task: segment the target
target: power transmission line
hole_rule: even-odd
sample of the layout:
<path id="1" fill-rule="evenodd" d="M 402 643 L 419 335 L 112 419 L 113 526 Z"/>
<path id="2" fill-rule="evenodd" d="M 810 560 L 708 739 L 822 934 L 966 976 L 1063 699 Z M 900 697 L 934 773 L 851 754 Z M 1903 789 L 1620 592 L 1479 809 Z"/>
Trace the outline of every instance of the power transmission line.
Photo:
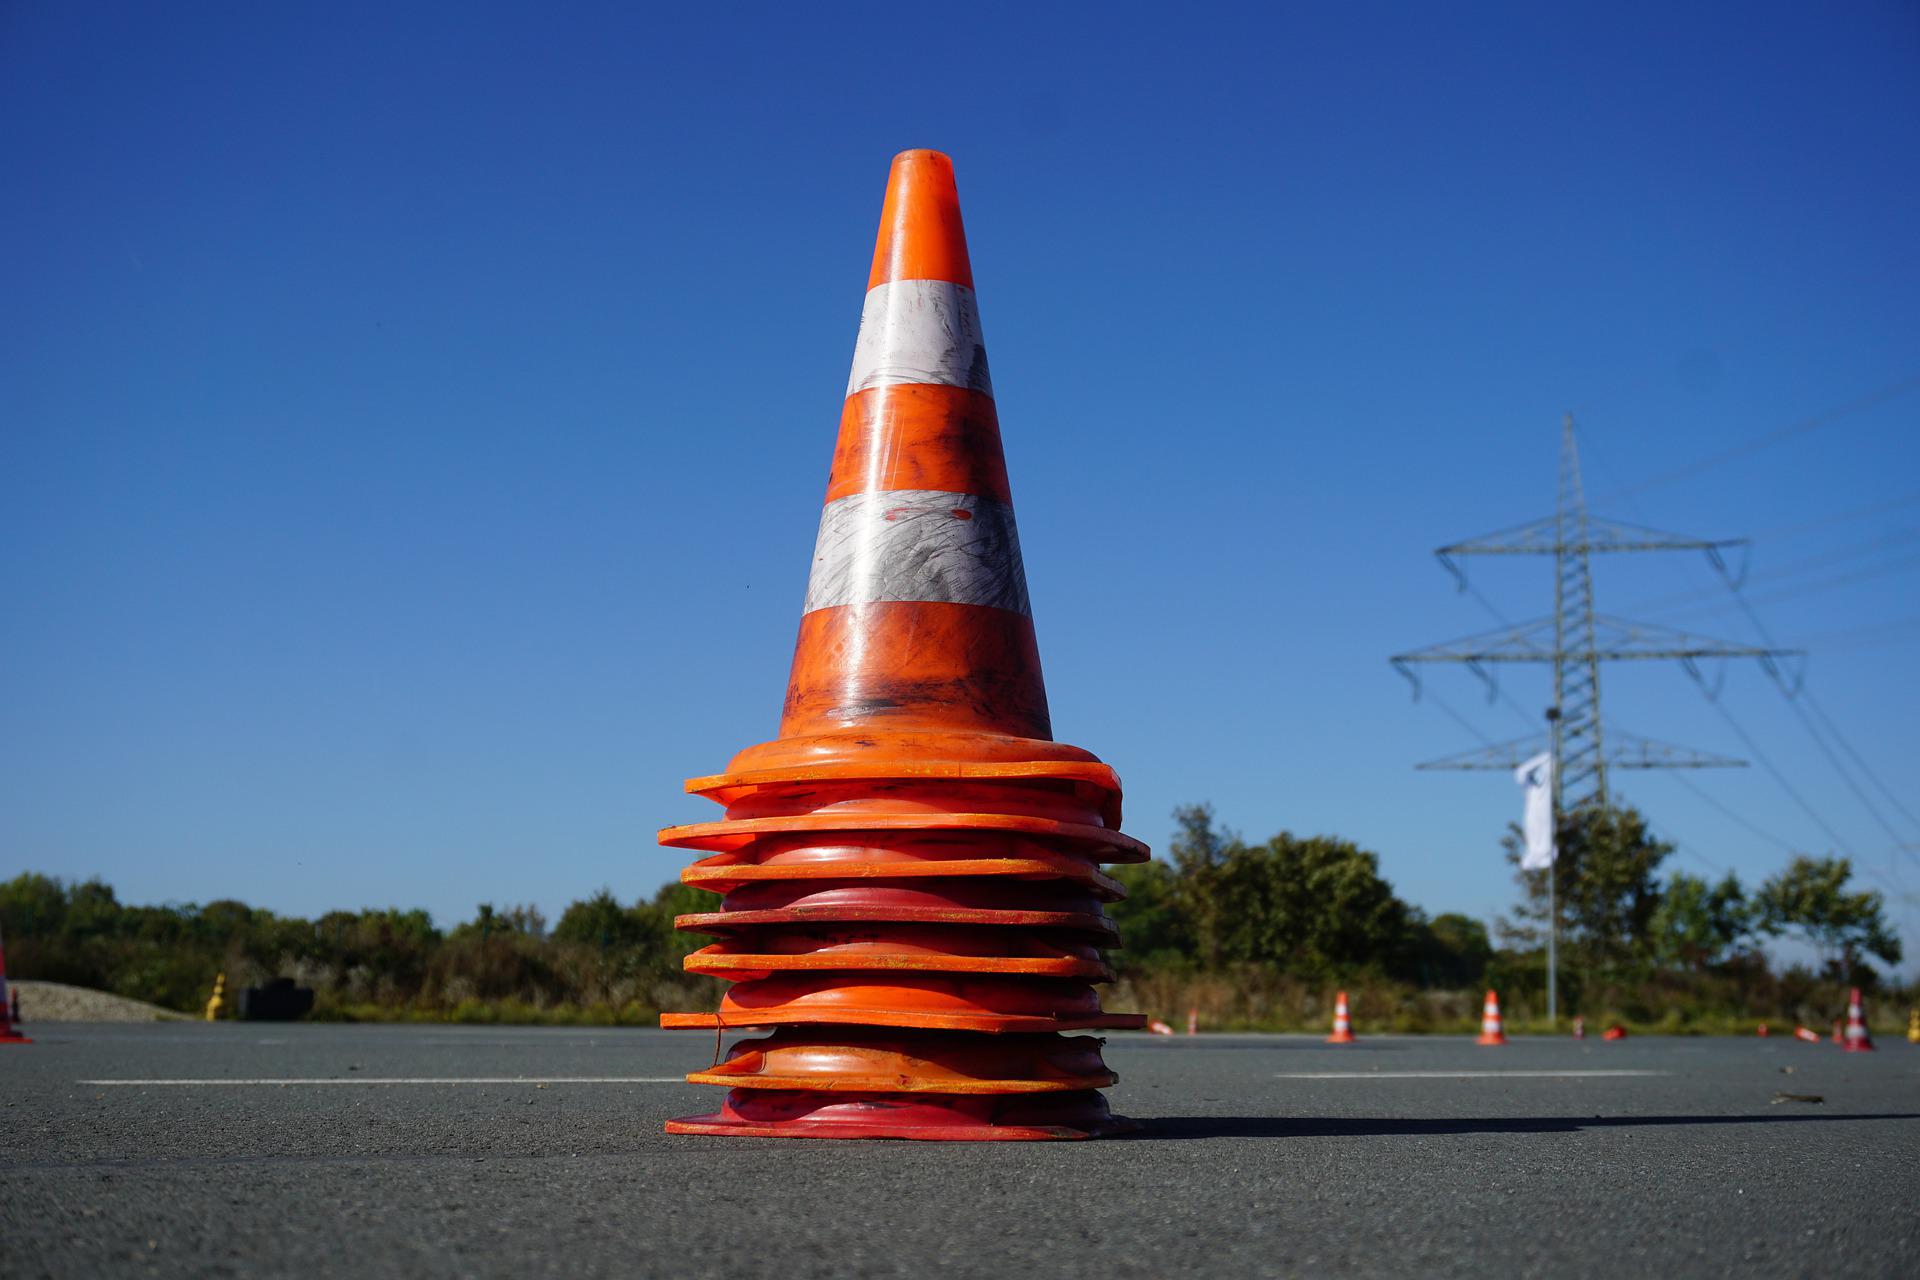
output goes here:
<path id="1" fill-rule="evenodd" d="M 1858 856 L 1845 841 L 1796 790 L 1786 776 L 1761 749 L 1751 736 L 1732 716 L 1721 701 L 1709 694 L 1708 701 L 1746 746 L 1751 755 L 1771 774 L 1782 789 L 1832 841 L 1835 846 L 1858 861 Z"/>
<path id="2" fill-rule="evenodd" d="M 1790 854 L 1805 852 L 1754 823 L 1744 815 L 1719 800 L 1680 771 L 1667 775 L 1675 782 L 1694 794 L 1699 799 L 1738 825 Z"/>
<path id="3" fill-rule="evenodd" d="M 1920 373 L 1915 373 L 1868 394 L 1796 421 L 1765 435 L 1647 479 L 1629 488 L 1605 495 L 1601 500 L 1609 501 L 1692 478 L 1719 465 L 1745 457 L 1788 440 L 1826 426 L 1845 417 L 1875 408 L 1920 388 Z"/>
<path id="4" fill-rule="evenodd" d="M 1814 698 L 1810 690 L 1803 689 L 1800 694 L 1809 708 L 1816 714 L 1863 774 L 1879 789 L 1889 802 L 1919 830 L 1920 818 L 1907 808 L 1895 792 L 1879 779 L 1860 753 L 1854 749 L 1826 712 Z"/>
<path id="5" fill-rule="evenodd" d="M 1906 617 L 1813 634 L 1803 638 L 1802 643 L 1809 646 L 1818 645 L 1826 652 L 1836 648 L 1861 647 L 1879 642 L 1867 638 L 1920 626 L 1920 615 L 1911 615 Z"/>
<path id="6" fill-rule="evenodd" d="M 1555 812 L 1607 806 L 1608 767 L 1661 768 L 1727 766 L 1741 763 L 1647 739 L 1633 739 L 1611 748 L 1604 742 L 1600 704 L 1600 664 L 1606 661 L 1747 656 L 1770 661 L 1797 651 L 1732 644 L 1597 613 L 1590 560 L 1594 553 L 1698 550 L 1725 572 L 1727 550 L 1746 545 L 1743 539 L 1705 539 L 1597 516 L 1588 510 L 1572 416 L 1562 423 L 1557 502 L 1554 514 L 1436 550 L 1436 556 L 1464 591 L 1470 591 L 1502 624 L 1502 629 L 1396 655 L 1390 660 L 1420 696 L 1422 686 L 1413 664 L 1444 662 L 1463 663 L 1489 687 L 1489 701 L 1502 693 L 1493 672 L 1499 664 L 1520 662 L 1552 665 L 1554 706 L 1549 712 Z M 1554 560 L 1554 610 L 1549 616 L 1516 626 L 1471 585 L 1458 560 L 1468 555 L 1551 555 Z M 1423 769 L 1508 769 L 1535 753 L 1521 740 L 1418 765 Z M 1509 704 L 1528 722 L 1532 718 L 1509 698 Z"/>
<path id="7" fill-rule="evenodd" d="M 1897 849 L 1905 848 L 1905 838 L 1885 818 L 1860 785 L 1854 771 L 1842 763 L 1807 713 L 1813 697 L 1802 685 L 1789 686 L 1776 663 L 1764 659 L 1763 667 L 1815 744 Z M 1912 822 L 1913 816 L 1878 778 L 1823 709 L 1820 715 L 1830 734 L 1854 760 L 1860 772 L 1869 777 Z M 1769 645 L 1775 644 L 1772 634 L 1743 592 L 1736 587 L 1730 589 L 1732 598 L 1758 636 Z"/>
<path id="8" fill-rule="evenodd" d="M 1436 692 L 1429 690 L 1428 695 L 1439 709 L 1484 744 L 1493 746 L 1495 741 L 1442 699 Z"/>
<path id="9" fill-rule="evenodd" d="M 1817 529 L 1870 515 L 1879 514 L 1920 502 L 1920 491 L 1897 498 L 1877 502 L 1816 518 L 1762 529 L 1755 532 L 1754 537 L 1768 537 Z"/>
<path id="10" fill-rule="evenodd" d="M 1804 597 L 1875 578 L 1913 571 L 1920 568 L 1920 554 L 1901 560 L 1855 570 L 1835 577 L 1776 591 L 1754 598 L 1753 603 L 1771 604 Z M 1683 608 L 1675 605 L 1652 612 L 1673 612 L 1715 615 L 1727 612 L 1733 607 L 1729 604 L 1714 605 L 1702 604 L 1692 608 Z"/>
<path id="11" fill-rule="evenodd" d="M 1639 602 L 1629 608 L 1634 612 L 1659 612 L 1713 597 L 1728 589 L 1739 591 L 1757 585 L 1795 577 L 1813 570 L 1860 558 L 1920 539 L 1920 527 L 1909 527 L 1880 535 L 1866 541 L 1832 549 L 1772 567 L 1758 573 L 1722 574 L 1712 587 L 1685 590 Z"/>

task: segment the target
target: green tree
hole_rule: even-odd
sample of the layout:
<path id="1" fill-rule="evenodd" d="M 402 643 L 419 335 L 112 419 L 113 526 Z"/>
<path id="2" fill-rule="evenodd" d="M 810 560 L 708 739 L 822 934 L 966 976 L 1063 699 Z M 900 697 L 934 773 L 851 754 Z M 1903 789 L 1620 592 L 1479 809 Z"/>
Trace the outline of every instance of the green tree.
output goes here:
<path id="1" fill-rule="evenodd" d="M 722 898 L 717 893 L 676 882 L 670 882 L 659 889 L 652 902 L 645 907 L 645 917 L 662 955 L 670 962 L 671 968 L 677 970 L 684 956 L 712 942 L 712 937 L 695 932 L 677 930 L 673 921 L 680 915 L 711 913 L 719 909 Z"/>
<path id="2" fill-rule="evenodd" d="M 1458 988 L 1480 986 L 1494 954 L 1487 927 L 1482 921 L 1457 913 L 1445 913 L 1428 921 L 1418 909 L 1409 908 L 1407 947 L 1398 967 L 1404 975 L 1428 988 Z"/>
<path id="3" fill-rule="evenodd" d="M 1815 858 L 1797 855 L 1782 872 L 1762 883 L 1753 902 L 1759 928 L 1770 935 L 1797 934 L 1819 952 L 1826 967 L 1848 981 L 1857 981 L 1867 955 L 1891 965 L 1898 964 L 1903 954 L 1902 945 L 1883 917 L 1884 897 L 1876 891 L 1846 892 L 1852 873 L 1850 860 L 1840 857 Z"/>
<path id="4" fill-rule="evenodd" d="M 1168 849 L 1176 873 L 1173 884 L 1173 903 L 1185 923 L 1197 962 L 1204 968 L 1216 968 L 1223 957 L 1224 932 L 1228 924 L 1224 914 L 1222 879 L 1230 859 L 1244 847 L 1237 834 L 1216 828 L 1213 806 L 1203 803 L 1176 807 L 1173 812 L 1176 828 Z"/>
<path id="5" fill-rule="evenodd" d="M 1126 888 L 1127 898 L 1107 905 L 1107 912 L 1121 935 L 1123 947 L 1111 956 L 1119 969 L 1129 971 L 1185 961 L 1193 954 L 1193 938 L 1178 900 L 1178 889 L 1175 871 L 1163 861 L 1113 866 L 1109 872 Z"/>
<path id="6" fill-rule="evenodd" d="M 650 922 L 629 909 L 622 907 L 608 888 L 603 888 L 588 899 L 572 903 L 563 913 L 552 931 L 555 940 L 596 946 L 607 949 L 639 947 L 652 940 Z"/>
<path id="7" fill-rule="evenodd" d="M 1378 857 L 1346 840 L 1325 836 L 1302 838 L 1283 832 L 1261 845 L 1232 847 L 1218 870 L 1215 908 L 1221 958 L 1229 961 L 1270 964 L 1310 974 L 1343 974 L 1365 969 L 1384 971 L 1404 947 L 1408 929 L 1409 911 L 1378 872 Z"/>
<path id="8" fill-rule="evenodd" d="M 1592 807 L 1561 817 L 1556 833 L 1557 857 L 1553 871 L 1555 908 L 1563 961 L 1587 971 L 1623 969 L 1652 958 L 1652 920 L 1661 900 L 1657 872 L 1674 847 L 1654 837 L 1641 814 L 1631 807 Z M 1506 923 L 1502 929 L 1509 940 L 1524 946 L 1544 947 L 1548 914 L 1548 872 L 1519 869 L 1524 843 L 1519 827 L 1513 825 L 1501 841 L 1508 860 L 1515 868 L 1523 899 L 1514 912 L 1519 923 Z"/>
<path id="9" fill-rule="evenodd" d="M 1715 886 L 1702 879 L 1679 871 L 1667 877 L 1658 905 L 1648 924 L 1653 955 L 1664 964 L 1684 966 L 1697 972 L 1719 963 L 1751 930 L 1751 913 L 1737 878 L 1730 872 Z"/>

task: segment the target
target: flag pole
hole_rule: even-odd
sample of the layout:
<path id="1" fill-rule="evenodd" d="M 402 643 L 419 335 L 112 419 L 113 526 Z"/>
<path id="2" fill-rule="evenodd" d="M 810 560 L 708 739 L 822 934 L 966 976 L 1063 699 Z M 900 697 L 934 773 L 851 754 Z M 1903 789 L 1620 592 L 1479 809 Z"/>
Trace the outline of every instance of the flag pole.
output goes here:
<path id="1" fill-rule="evenodd" d="M 1561 713 L 1557 706 L 1547 707 L 1551 820 L 1549 826 L 1553 843 L 1547 867 L 1547 885 L 1549 901 L 1547 952 L 1547 1012 L 1550 1028 L 1557 1029 L 1557 912 L 1555 878 L 1557 858 L 1557 840 L 1560 811 L 1559 742 Z"/>

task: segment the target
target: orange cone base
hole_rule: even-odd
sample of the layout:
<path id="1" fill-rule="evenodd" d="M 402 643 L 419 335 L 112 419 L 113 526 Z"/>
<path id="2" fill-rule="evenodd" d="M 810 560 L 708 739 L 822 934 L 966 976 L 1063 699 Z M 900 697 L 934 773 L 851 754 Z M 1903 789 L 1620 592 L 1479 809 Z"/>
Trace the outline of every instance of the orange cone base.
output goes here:
<path id="1" fill-rule="evenodd" d="M 1843 1052 L 1875 1052 L 1875 1046 L 1869 1041 L 1848 1040 L 1843 1045 Z"/>
<path id="2" fill-rule="evenodd" d="M 719 1112 L 667 1121 L 666 1133 L 715 1136 L 950 1141 L 1033 1141 L 1087 1139 L 1138 1130 L 1139 1124 L 1111 1113 L 1103 1096 L 1093 1091 L 1032 1096 L 964 1096 L 824 1093 L 809 1091 L 734 1090 Z"/>
<path id="3" fill-rule="evenodd" d="M 1507 1044 L 1508 1040 L 1503 1033 L 1494 1035 L 1483 1034 L 1476 1039 L 1475 1044 L 1482 1046 L 1494 1046 Z"/>
<path id="4" fill-rule="evenodd" d="M 1019 974 L 1109 982 L 1116 976 L 1092 942 L 1073 934 L 898 924 L 856 926 L 743 929 L 684 958 L 685 970 L 739 981 L 756 979 L 778 971 L 826 970 L 843 971 L 911 971 Z"/>
<path id="5" fill-rule="evenodd" d="M 32 1044 L 33 1040 L 10 1030 L 0 1034 L 0 1044 Z"/>
<path id="6" fill-rule="evenodd" d="M 787 1028 L 733 1045 L 722 1062 L 686 1077 L 689 1082 L 735 1088 L 858 1094 L 996 1095 L 1080 1092 L 1105 1088 L 1118 1080 L 1101 1059 L 1101 1039 L 1078 1036 L 832 1029 Z"/>
<path id="7" fill-rule="evenodd" d="M 1350 1031 L 1345 1032 L 1336 1032 L 1326 1037 L 1325 1044 L 1347 1044 L 1356 1043 L 1358 1038 Z"/>
<path id="8" fill-rule="evenodd" d="M 738 1029 L 782 1025 L 842 1025 L 992 1032 L 1038 1032 L 1080 1030 L 1142 1030 L 1148 1025 L 1145 1014 L 1094 1014 L 1083 1016 L 1025 1016 L 947 1015 L 885 1010 L 827 1010 L 761 1015 L 757 1023 L 742 1015 L 662 1013 L 659 1025 L 664 1029 Z"/>

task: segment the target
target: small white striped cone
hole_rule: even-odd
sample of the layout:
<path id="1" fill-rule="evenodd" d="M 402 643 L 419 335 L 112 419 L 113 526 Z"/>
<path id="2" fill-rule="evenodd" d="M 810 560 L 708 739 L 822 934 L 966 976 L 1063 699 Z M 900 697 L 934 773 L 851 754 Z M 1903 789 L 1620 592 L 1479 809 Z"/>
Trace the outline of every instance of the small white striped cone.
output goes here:
<path id="1" fill-rule="evenodd" d="M 1355 1042 L 1356 1038 L 1352 1030 L 1347 993 L 1340 990 L 1337 994 L 1333 1020 L 1333 1031 L 1325 1043 L 1334 1044 L 1346 1044 Z"/>
<path id="2" fill-rule="evenodd" d="M 1843 1047 L 1848 1052 L 1874 1051 L 1874 1047 L 1864 1021 L 1863 1006 L 1860 989 L 1852 988 L 1850 995 Z"/>
<path id="3" fill-rule="evenodd" d="M 1489 989 L 1486 994 L 1483 1009 L 1482 1032 L 1475 1043 L 1484 1046 L 1503 1045 L 1508 1043 L 1503 1031 L 1503 1023 L 1496 991 Z"/>

